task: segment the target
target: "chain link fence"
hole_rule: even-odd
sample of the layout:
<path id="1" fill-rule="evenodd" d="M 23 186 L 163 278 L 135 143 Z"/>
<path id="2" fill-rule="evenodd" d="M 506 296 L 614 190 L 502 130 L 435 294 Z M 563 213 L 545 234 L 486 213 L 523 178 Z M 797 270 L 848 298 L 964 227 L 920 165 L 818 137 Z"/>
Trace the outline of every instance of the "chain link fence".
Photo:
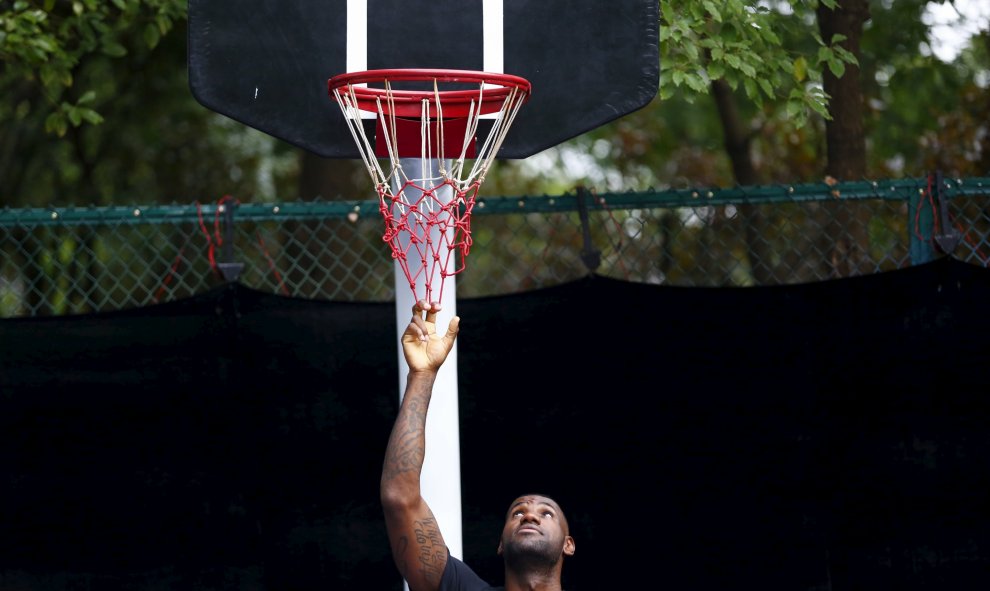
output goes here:
<path id="1" fill-rule="evenodd" d="M 801 283 L 886 271 L 923 263 L 945 254 L 985 267 L 990 261 L 990 178 L 944 179 L 935 173 L 927 178 L 731 188 L 692 188 L 622 193 L 598 193 L 580 188 L 559 196 L 481 197 L 472 214 L 473 245 L 464 270 L 457 278 L 457 297 L 502 295 L 552 286 L 593 274 L 624 280 L 685 287 L 761 286 Z M 0 210 L 0 317 L 48 316 L 128 309 L 187 297 L 233 280 L 258 290 L 302 298 L 353 301 L 389 301 L 395 298 L 395 276 L 389 248 L 383 241 L 377 201 L 245 203 L 226 197 L 206 203 L 136 206 Z"/>

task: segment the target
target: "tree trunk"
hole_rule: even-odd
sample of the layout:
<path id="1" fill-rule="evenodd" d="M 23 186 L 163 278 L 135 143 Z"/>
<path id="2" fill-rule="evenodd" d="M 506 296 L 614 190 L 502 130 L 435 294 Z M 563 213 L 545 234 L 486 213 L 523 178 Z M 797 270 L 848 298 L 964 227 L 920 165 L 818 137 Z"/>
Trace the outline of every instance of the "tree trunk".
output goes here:
<path id="1" fill-rule="evenodd" d="M 712 81 L 711 87 L 723 129 L 724 146 L 731 163 L 735 180 L 738 185 L 747 186 L 757 185 L 761 183 L 760 177 L 753 162 L 751 151 L 751 135 L 742 123 L 731 89 L 724 80 L 717 79 Z M 774 282 L 774 275 L 768 239 L 763 234 L 769 226 L 760 205 L 739 204 L 739 211 L 745 227 L 747 251 L 753 278 L 757 285 L 768 285 Z"/>
<path id="2" fill-rule="evenodd" d="M 829 109 L 832 119 L 826 121 L 827 159 L 824 176 L 840 181 L 862 180 L 866 173 L 866 145 L 864 127 L 864 103 L 859 66 L 848 64 L 842 77 L 836 77 L 827 67 L 823 76 L 824 90 L 829 97 Z M 868 226 L 870 213 L 866 204 L 860 205 L 851 202 L 838 202 L 836 207 L 823 208 L 826 214 L 834 208 L 835 214 L 825 221 L 823 252 L 829 252 L 827 264 L 833 277 L 842 277 L 870 272 L 871 267 L 868 249 L 869 243 Z M 817 10 L 817 18 L 820 32 L 826 43 L 830 43 L 834 35 L 843 35 L 846 39 L 839 44 L 859 59 L 863 26 L 870 17 L 868 0 L 846 0 L 835 11 L 820 4 Z"/>

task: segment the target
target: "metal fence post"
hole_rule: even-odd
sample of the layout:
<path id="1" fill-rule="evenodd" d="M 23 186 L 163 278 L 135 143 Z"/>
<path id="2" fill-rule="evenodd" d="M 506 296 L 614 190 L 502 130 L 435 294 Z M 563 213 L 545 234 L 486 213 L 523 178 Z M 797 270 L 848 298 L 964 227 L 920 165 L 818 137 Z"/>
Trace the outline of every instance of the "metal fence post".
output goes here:
<path id="1" fill-rule="evenodd" d="M 581 259 L 590 273 L 596 272 L 601 263 L 601 251 L 595 248 L 591 235 L 587 199 L 591 197 L 590 190 L 580 185 L 576 190 L 576 199 L 578 207 L 579 217 L 581 222 L 583 241 L 583 248 L 581 254 Z"/>
<path id="2" fill-rule="evenodd" d="M 911 194 L 908 200 L 908 214 L 907 227 L 909 243 L 909 257 L 912 265 L 924 264 L 937 258 L 933 242 L 934 230 L 934 218 L 931 192 L 926 189 L 919 189 Z"/>
<path id="3" fill-rule="evenodd" d="M 217 265 L 225 281 L 229 282 L 233 282 L 238 280 L 244 267 L 243 263 L 235 262 L 233 257 L 234 215 L 236 203 L 231 200 L 217 206 L 222 208 L 223 218 L 223 241 L 221 253 L 221 260 Z"/>

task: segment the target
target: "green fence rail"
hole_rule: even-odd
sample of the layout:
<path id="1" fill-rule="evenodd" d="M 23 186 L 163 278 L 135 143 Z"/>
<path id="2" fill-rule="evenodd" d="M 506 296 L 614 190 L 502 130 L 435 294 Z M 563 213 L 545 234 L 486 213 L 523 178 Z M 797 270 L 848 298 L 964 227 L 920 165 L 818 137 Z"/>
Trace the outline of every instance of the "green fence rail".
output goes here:
<path id="1" fill-rule="evenodd" d="M 637 192 L 599 192 L 582 188 L 556 196 L 481 197 L 473 212 L 471 253 L 456 285 L 458 297 L 500 295 L 552 286 L 593 273 L 624 280 L 676 286 L 754 286 L 802 283 L 885 271 L 923 263 L 945 254 L 986 267 L 990 259 L 990 178 L 943 179 L 937 172 L 925 178 L 724 188 L 691 187 Z M 382 227 L 377 201 L 335 201 L 248 203 L 227 197 L 189 204 L 0 209 L 0 317 L 18 317 L 112 311 L 189 297 L 233 279 L 258 290 L 304 298 L 353 301 L 388 301 L 396 296 L 392 254 L 381 238 Z"/>

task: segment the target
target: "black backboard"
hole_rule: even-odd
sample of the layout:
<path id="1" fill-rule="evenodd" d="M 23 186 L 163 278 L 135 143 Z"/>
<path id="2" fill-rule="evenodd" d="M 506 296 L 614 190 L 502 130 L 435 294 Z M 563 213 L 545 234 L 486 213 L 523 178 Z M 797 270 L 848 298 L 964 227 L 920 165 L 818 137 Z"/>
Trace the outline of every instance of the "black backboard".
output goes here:
<path id="1" fill-rule="evenodd" d="M 323 157 L 350 158 L 360 157 L 338 106 L 328 97 L 327 80 L 334 75 L 357 70 L 403 68 L 441 68 L 505 72 L 526 78 L 533 84 L 532 97 L 519 114 L 498 158 L 525 158 L 646 106 L 657 94 L 659 81 L 658 8 L 657 0 L 429 0 L 189 0 L 189 82 L 196 100 L 210 109 Z"/>

